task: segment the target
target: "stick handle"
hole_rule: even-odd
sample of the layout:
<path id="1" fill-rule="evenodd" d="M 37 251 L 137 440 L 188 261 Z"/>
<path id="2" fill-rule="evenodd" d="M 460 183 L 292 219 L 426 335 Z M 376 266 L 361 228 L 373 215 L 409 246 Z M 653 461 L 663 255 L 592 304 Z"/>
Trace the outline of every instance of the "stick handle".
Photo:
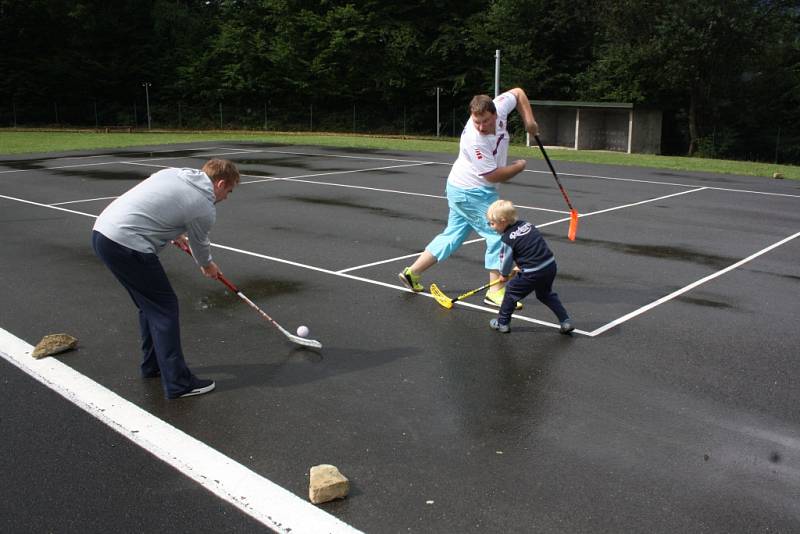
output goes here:
<path id="1" fill-rule="evenodd" d="M 482 286 L 478 288 L 474 289 L 455 298 L 451 300 L 453 302 L 464 299 L 490 287 L 502 281 L 498 278 L 493 281 Z"/>
<path id="2" fill-rule="evenodd" d="M 261 315 L 261 317 L 269 322 L 290 340 L 298 344 L 314 348 L 321 349 L 322 347 L 321 343 L 316 340 L 308 339 L 293 335 L 284 328 L 265 312 L 254 303 L 245 295 L 231 282 L 221 273 L 218 273 L 217 279 L 236 295 Z M 172 244 L 184 251 L 190 256 L 193 257 L 191 250 L 185 243 L 173 240 Z"/>
<path id="3" fill-rule="evenodd" d="M 217 279 L 221 282 L 231 291 L 235 294 L 239 294 L 240 292 L 238 288 L 231 282 L 221 273 L 219 273 L 217 277 Z"/>
<path id="4" fill-rule="evenodd" d="M 216 278 L 227 287 L 231 291 L 235 294 L 239 294 L 240 292 L 238 288 L 231 282 L 220 272 Z M 180 242 L 172 239 L 172 244 L 185 252 L 191 257 L 193 257 L 191 250 L 184 242 Z"/>
<path id="5" fill-rule="evenodd" d="M 571 211 L 574 209 L 562 185 L 547 153 L 537 133 L 534 137 L 550 169 L 567 204 Z"/>

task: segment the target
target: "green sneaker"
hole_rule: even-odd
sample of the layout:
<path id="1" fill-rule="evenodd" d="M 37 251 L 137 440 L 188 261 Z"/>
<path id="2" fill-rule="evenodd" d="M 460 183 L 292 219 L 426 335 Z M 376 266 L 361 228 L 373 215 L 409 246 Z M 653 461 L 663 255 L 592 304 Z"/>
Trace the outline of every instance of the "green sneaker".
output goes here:
<path id="1" fill-rule="evenodd" d="M 420 292 L 424 290 L 424 286 L 420 283 L 421 275 L 416 275 L 411 272 L 409 267 L 406 267 L 402 272 L 398 274 L 398 277 L 403 284 L 408 288 L 415 292 Z"/>
<path id="2" fill-rule="evenodd" d="M 503 299 L 505 294 L 505 288 L 495 291 L 487 291 L 484 299 L 484 303 L 491 306 L 499 308 L 502 304 Z M 515 310 L 519 310 L 523 308 L 522 302 L 517 301 Z"/>

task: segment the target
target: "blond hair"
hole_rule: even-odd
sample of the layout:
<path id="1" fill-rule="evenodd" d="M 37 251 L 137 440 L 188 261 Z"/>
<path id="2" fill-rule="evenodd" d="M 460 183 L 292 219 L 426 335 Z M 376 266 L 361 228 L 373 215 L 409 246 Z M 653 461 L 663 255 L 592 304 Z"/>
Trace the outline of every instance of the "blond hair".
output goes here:
<path id="1" fill-rule="evenodd" d="M 511 201 L 501 199 L 496 201 L 490 205 L 487 211 L 487 217 L 489 221 L 494 222 L 504 221 L 509 224 L 514 224 L 517 220 L 517 213 L 515 207 Z"/>
<path id="2" fill-rule="evenodd" d="M 238 184 L 240 180 L 240 174 L 236 165 L 231 161 L 224 159 L 212 159 L 207 161 L 201 170 L 214 182 L 219 180 L 223 180 L 227 186 L 234 186 Z"/>

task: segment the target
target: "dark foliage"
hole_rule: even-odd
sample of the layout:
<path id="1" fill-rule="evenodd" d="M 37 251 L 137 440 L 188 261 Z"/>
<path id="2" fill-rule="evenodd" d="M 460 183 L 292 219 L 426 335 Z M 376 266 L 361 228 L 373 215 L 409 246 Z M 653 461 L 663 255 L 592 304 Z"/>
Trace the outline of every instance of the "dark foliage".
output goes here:
<path id="1" fill-rule="evenodd" d="M 436 88 L 440 88 L 440 128 L 443 135 L 457 135 L 466 117 L 465 106 L 474 93 L 493 93 L 495 49 L 502 50 L 501 89 L 522 86 L 532 99 L 633 102 L 658 108 L 664 111 L 663 151 L 667 153 L 800 163 L 800 11 L 795 1 L 779 0 L 618 0 L 602 3 L 585 0 L 433 0 L 429 1 L 333 0 L 0 0 L 0 125 L 146 125 L 149 104 L 154 127 L 280 129 L 435 134 Z"/>

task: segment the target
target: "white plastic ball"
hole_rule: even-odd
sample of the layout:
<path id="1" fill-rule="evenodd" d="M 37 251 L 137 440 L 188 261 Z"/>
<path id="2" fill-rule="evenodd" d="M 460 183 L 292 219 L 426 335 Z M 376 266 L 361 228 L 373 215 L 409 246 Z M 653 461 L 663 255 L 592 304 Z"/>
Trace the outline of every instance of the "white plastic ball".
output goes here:
<path id="1" fill-rule="evenodd" d="M 306 326 L 302 325 L 297 328 L 297 335 L 304 338 L 308 336 L 309 334 L 309 328 Z"/>

